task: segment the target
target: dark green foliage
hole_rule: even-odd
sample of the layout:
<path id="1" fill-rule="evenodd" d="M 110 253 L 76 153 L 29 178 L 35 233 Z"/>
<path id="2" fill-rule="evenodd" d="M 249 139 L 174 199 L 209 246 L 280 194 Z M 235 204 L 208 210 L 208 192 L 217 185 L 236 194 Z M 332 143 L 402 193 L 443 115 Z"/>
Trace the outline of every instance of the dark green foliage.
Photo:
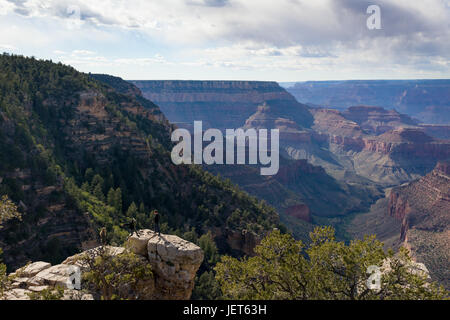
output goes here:
<path id="1" fill-rule="evenodd" d="M 83 282 L 87 289 L 98 292 L 102 300 L 113 300 L 117 299 L 121 300 L 126 299 L 132 300 L 147 299 L 151 298 L 154 290 L 154 282 L 153 275 L 150 264 L 143 258 L 131 252 L 127 252 L 117 255 L 112 255 L 107 247 L 103 246 L 91 251 L 86 252 L 82 258 L 81 256 L 80 263 L 89 270 L 83 273 Z"/>
<path id="2" fill-rule="evenodd" d="M 292 236 L 275 231 L 266 237 L 255 249 L 256 256 L 240 260 L 225 256 L 215 268 L 216 278 L 220 285 L 225 298 L 238 299 L 276 299 L 309 300 L 323 299 L 330 300 L 390 300 L 394 299 L 407 300 L 441 299 L 448 297 L 448 292 L 434 283 L 429 282 L 426 273 L 419 271 L 412 261 L 407 250 L 403 247 L 396 255 L 392 252 L 385 253 L 381 242 L 377 241 L 373 235 L 362 240 L 354 240 L 347 244 L 335 240 L 334 228 L 328 227 L 317 227 L 310 235 L 310 244 L 307 248 L 301 241 L 296 241 Z M 380 269 L 380 286 L 378 290 L 369 288 L 367 284 L 369 267 L 375 267 Z"/>
<path id="3" fill-rule="evenodd" d="M 30 300 L 60 300 L 63 298 L 64 294 L 64 288 L 60 287 L 52 288 L 50 287 L 48 288 L 38 292 L 34 292 L 28 293 Z"/>
<path id="4" fill-rule="evenodd" d="M 215 278 L 214 271 L 206 271 L 200 275 L 196 277 L 195 281 L 195 285 L 194 289 L 192 293 L 191 299 L 196 300 L 218 300 L 223 298 L 219 283 Z"/>

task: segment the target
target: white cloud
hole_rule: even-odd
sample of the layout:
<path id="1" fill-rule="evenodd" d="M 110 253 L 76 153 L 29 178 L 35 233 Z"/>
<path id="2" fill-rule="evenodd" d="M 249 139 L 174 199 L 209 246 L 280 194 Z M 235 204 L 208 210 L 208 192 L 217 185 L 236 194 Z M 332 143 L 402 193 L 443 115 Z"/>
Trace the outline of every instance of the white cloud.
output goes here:
<path id="1" fill-rule="evenodd" d="M 0 44 L 0 50 L 5 50 L 10 52 L 18 50 L 18 48 L 12 45 L 6 44 Z"/>
<path id="2" fill-rule="evenodd" d="M 128 1 L 106 0 L 91 1 L 85 0 L 30 0 L 10 1 L 0 0 L 0 15 L 23 19 L 24 23 L 14 25 L 0 35 L 0 43 L 11 43 L 22 48 L 28 41 L 37 48 L 51 45 L 71 53 L 72 57 L 65 60 L 75 63 L 95 63 L 130 65 L 177 64 L 187 66 L 201 66 L 205 68 L 230 68 L 234 70 L 320 70 L 334 74 L 338 69 L 350 72 L 361 70 L 387 70 L 387 77 L 392 69 L 401 72 L 432 72 L 449 75 L 450 45 L 450 10 L 447 0 L 377 0 L 381 8 L 383 29 L 371 31 L 366 28 L 367 15 L 365 10 L 372 1 L 360 0 L 252 0 L 167 0 L 163 1 L 133 0 Z M 132 51 L 113 57 L 117 50 L 106 52 L 106 44 L 116 45 L 122 51 L 128 44 L 127 35 L 132 33 L 142 35 L 142 43 L 151 42 L 171 53 L 164 58 Z M 68 51 L 63 45 L 71 42 L 85 48 L 79 52 Z"/>

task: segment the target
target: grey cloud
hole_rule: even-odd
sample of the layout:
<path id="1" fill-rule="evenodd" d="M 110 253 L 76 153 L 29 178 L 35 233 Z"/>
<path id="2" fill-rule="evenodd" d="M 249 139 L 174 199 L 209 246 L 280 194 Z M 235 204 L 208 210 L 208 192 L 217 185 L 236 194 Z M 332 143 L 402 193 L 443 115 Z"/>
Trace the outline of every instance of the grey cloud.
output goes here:
<path id="1" fill-rule="evenodd" d="M 92 10 L 92 9 L 85 5 L 77 2 L 71 1 L 58 1 L 51 9 L 54 15 L 63 18 L 71 18 L 73 13 L 68 10 L 70 8 L 79 7 L 80 20 L 91 23 L 95 24 L 114 25 L 118 25 L 119 22 L 97 11 Z"/>
<path id="2" fill-rule="evenodd" d="M 25 5 L 27 2 L 27 0 L 6 0 L 9 2 L 14 4 L 15 5 L 14 12 L 20 15 L 24 16 L 28 16 L 30 13 L 30 12 L 25 6 Z"/>
<path id="3" fill-rule="evenodd" d="M 29 16 L 30 12 L 28 9 L 24 8 L 15 8 L 14 11 L 16 13 L 23 16 Z"/>
<path id="4" fill-rule="evenodd" d="M 383 36 L 393 36 L 409 34 L 420 32 L 435 32 L 437 27 L 433 21 L 427 20 L 426 16 L 421 12 L 415 9 L 411 6 L 407 7 L 401 6 L 394 1 L 389 1 L 383 0 L 379 1 L 343 0 L 333 0 L 334 9 L 339 14 L 345 15 L 345 11 L 351 14 L 347 15 L 353 18 L 347 22 L 351 25 L 357 23 L 364 26 L 367 16 L 365 13 L 369 5 L 378 4 L 381 10 L 382 20 Z M 369 34 L 371 31 L 366 28 L 362 28 L 365 34 Z M 438 31 L 442 32 L 442 26 L 440 26 Z"/>
<path id="5" fill-rule="evenodd" d="M 229 1 L 227 0 L 187 0 L 186 3 L 188 5 L 206 6 L 211 7 L 223 7 L 229 4 Z"/>
<path id="6" fill-rule="evenodd" d="M 228 24 L 223 34 L 224 38 L 233 41 L 254 41 L 281 48 L 300 44 L 306 50 L 298 55 L 306 57 L 320 57 L 331 56 L 340 49 L 345 50 L 355 50 L 364 49 L 387 53 L 385 46 L 390 48 L 392 55 L 415 56 L 413 55 L 449 56 L 450 29 L 449 27 L 450 15 L 448 7 L 442 5 L 443 10 L 447 10 L 446 14 L 449 18 L 446 22 L 436 21 L 417 9 L 413 6 L 402 6 L 394 1 L 337 0 L 331 2 L 335 21 L 328 21 L 322 18 L 320 11 L 314 12 L 305 12 L 301 1 L 290 1 L 291 12 L 284 11 L 285 15 L 277 19 L 275 10 L 272 16 L 254 17 L 259 22 L 246 21 L 242 22 L 239 16 Z M 366 12 L 368 5 L 377 4 L 381 7 L 382 30 L 369 30 L 366 26 L 366 21 L 369 16 Z M 314 18 L 322 23 L 315 24 L 304 18 Z M 318 47 L 322 50 L 314 51 Z"/>

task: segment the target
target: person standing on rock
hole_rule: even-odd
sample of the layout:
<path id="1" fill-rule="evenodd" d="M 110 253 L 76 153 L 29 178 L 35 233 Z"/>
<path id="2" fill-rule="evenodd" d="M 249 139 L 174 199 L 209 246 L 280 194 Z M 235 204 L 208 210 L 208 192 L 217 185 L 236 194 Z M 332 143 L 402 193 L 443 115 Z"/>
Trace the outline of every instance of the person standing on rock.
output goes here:
<path id="1" fill-rule="evenodd" d="M 158 232 L 158 236 L 160 236 L 160 227 L 159 223 L 160 219 L 160 216 L 157 210 L 155 210 L 153 211 L 154 215 L 155 232 L 155 233 Z"/>
<path id="2" fill-rule="evenodd" d="M 101 228 L 99 233 L 102 246 L 106 246 L 107 244 L 107 232 L 105 227 Z"/>
<path id="3" fill-rule="evenodd" d="M 130 233 L 128 237 L 130 237 L 134 232 L 139 238 L 139 231 L 137 229 L 137 220 L 135 218 L 131 218 L 128 222 L 129 223 L 124 223 L 119 226 L 124 227 L 130 230 L 131 233 Z"/>

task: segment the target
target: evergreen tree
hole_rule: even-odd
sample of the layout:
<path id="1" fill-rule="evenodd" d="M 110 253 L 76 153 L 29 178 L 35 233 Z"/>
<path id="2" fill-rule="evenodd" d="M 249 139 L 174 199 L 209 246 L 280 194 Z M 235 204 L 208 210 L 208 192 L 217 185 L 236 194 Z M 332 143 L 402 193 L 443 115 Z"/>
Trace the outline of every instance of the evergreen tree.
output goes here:
<path id="1" fill-rule="evenodd" d="M 138 212 L 136 204 L 133 202 L 132 202 L 129 207 L 126 214 L 127 217 L 136 217 Z"/>
<path id="2" fill-rule="evenodd" d="M 114 207 L 118 213 L 122 213 L 122 192 L 120 188 L 119 187 L 115 190 L 114 201 Z"/>
<path id="3" fill-rule="evenodd" d="M 98 199 L 103 202 L 105 201 L 105 197 L 103 193 L 101 184 L 96 184 L 93 190 L 93 195 Z"/>
<path id="4" fill-rule="evenodd" d="M 107 204 L 110 206 L 115 208 L 115 192 L 113 188 L 110 188 L 107 194 Z"/>
<path id="5" fill-rule="evenodd" d="M 343 242 L 335 241 L 334 230 L 330 227 L 316 228 L 310 236 L 312 242 L 308 248 L 300 241 L 296 241 L 292 236 L 275 231 L 268 235 L 255 250 L 256 256 L 239 260 L 225 255 L 215 267 L 217 279 L 226 298 L 237 299 L 290 299 L 295 300 L 318 299 L 347 300 L 402 299 L 422 300 L 427 299 L 442 299 L 448 297 L 448 293 L 443 288 L 427 281 L 427 274 L 417 271 L 406 249 L 402 248 L 395 256 L 392 251 L 385 253 L 381 242 L 377 241 L 373 235 L 362 240 L 353 240 L 347 245 Z M 380 269 L 380 290 L 371 289 L 367 284 L 369 277 L 368 271 L 371 266 Z"/>

